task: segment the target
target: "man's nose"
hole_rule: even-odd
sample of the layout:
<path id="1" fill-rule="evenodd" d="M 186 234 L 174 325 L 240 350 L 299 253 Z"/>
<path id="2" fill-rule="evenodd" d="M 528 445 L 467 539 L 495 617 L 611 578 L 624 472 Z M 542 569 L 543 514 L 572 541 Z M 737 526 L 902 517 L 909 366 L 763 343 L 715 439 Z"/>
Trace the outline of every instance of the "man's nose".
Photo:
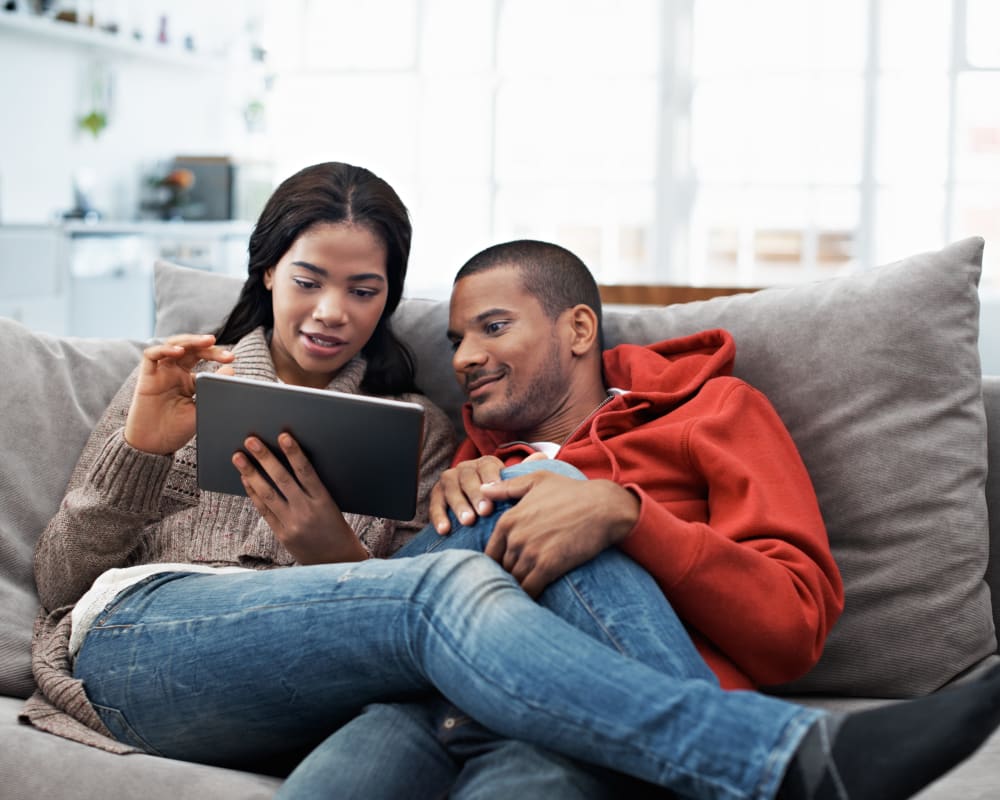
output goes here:
<path id="1" fill-rule="evenodd" d="M 484 350 L 469 338 L 464 338 L 458 345 L 453 354 L 452 362 L 454 370 L 460 373 L 479 366 L 485 363 L 486 357 Z"/>

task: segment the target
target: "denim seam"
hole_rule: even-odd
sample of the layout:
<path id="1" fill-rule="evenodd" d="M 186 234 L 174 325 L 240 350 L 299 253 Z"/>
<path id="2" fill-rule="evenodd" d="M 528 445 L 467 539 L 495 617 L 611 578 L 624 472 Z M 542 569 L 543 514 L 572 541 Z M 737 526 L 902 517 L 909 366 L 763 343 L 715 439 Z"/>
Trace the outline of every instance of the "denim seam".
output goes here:
<path id="1" fill-rule="evenodd" d="M 618 640 L 595 611 L 591 605 L 581 593 L 576 585 L 567 574 L 564 578 L 573 595 L 576 597 L 596 626 L 603 632 L 607 639 L 621 655 L 629 655 Z"/>
<path id="2" fill-rule="evenodd" d="M 801 741 L 812 726 L 823 720 L 824 712 L 802 708 L 789 719 L 778 741 L 771 749 L 753 796 L 759 800 L 771 800 L 775 795 L 782 779 Z"/>

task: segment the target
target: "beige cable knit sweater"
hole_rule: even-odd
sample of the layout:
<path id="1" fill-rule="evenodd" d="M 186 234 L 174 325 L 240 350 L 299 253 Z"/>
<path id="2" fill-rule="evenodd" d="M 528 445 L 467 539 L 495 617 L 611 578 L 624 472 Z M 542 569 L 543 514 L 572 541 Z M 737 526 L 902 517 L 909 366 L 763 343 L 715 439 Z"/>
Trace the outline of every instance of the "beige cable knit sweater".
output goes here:
<path id="1" fill-rule="evenodd" d="M 120 754 L 135 750 L 112 739 L 86 697 L 82 683 L 73 678 L 68 649 L 71 608 L 101 573 L 110 568 L 141 564 L 179 562 L 218 566 L 233 565 L 263 569 L 295 565 L 293 560 L 247 498 L 198 490 L 194 439 L 170 457 L 134 451 L 124 440 L 122 432 L 138 373 L 137 369 L 119 390 L 93 432 L 72 475 L 62 505 L 39 539 L 35 554 L 35 576 L 42 609 L 35 623 L 32 670 L 39 688 L 22 710 L 22 720 L 59 735 Z M 416 515 L 409 523 L 349 514 L 344 515 L 372 556 L 385 558 L 400 548 L 427 523 L 429 492 L 451 458 L 455 432 L 447 416 L 422 395 L 406 394 L 397 398 L 420 403 L 426 410 Z M 263 328 L 246 335 L 234 348 L 236 375 L 273 381 L 277 379 Z M 363 359 L 355 358 L 330 383 L 328 389 L 358 394 L 366 365 Z M 197 369 L 214 369 L 216 365 L 204 361 Z"/>

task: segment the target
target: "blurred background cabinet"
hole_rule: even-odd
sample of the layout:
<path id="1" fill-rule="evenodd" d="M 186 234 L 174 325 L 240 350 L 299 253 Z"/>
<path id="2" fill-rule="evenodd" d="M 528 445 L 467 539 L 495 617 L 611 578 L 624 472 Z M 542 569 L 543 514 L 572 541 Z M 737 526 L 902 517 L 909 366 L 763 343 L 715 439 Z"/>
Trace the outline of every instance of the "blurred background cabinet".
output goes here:
<path id="1" fill-rule="evenodd" d="M 0 316 L 13 318 L 36 330 L 54 334 L 90 337 L 111 336 L 144 339 L 151 337 L 154 325 L 153 265 L 158 258 L 189 267 L 240 275 L 244 274 L 247 262 L 246 248 L 251 226 L 242 222 L 168 223 L 143 222 L 139 223 L 70 223 L 52 226 L 0 226 Z"/>

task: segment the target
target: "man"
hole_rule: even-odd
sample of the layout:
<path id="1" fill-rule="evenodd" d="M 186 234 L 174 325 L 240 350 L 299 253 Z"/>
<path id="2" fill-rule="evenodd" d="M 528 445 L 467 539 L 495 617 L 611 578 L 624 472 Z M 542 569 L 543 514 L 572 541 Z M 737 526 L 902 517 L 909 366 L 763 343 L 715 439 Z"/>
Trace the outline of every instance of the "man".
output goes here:
<path id="1" fill-rule="evenodd" d="M 677 678 L 680 693 L 688 681 L 718 682 L 723 689 L 749 689 L 795 679 L 813 666 L 843 605 L 842 588 L 807 472 L 778 416 L 762 395 L 730 375 L 735 346 L 727 332 L 712 331 L 647 347 L 625 345 L 603 353 L 599 294 L 589 270 L 570 252 L 549 243 L 523 241 L 494 246 L 473 257 L 457 275 L 452 293 L 448 331 L 457 378 L 469 399 L 463 411 L 467 437 L 432 495 L 430 529 L 401 551 L 404 556 L 450 546 L 483 548 L 541 602 L 569 617 L 566 585 L 585 610 L 570 620 L 604 642 Z M 415 703 L 372 706 L 317 750 L 327 762 L 331 781 L 351 796 L 343 777 L 352 773 L 367 796 L 541 797 L 597 797 L 646 788 L 614 774 L 581 765 L 536 747 L 497 738 L 439 698 Z M 892 708 L 843 717 L 812 715 L 785 741 L 729 741 L 721 749 L 751 750 L 773 770 L 770 786 L 745 786 L 743 797 L 824 798 L 907 798 L 976 748 L 1000 720 L 1000 677 L 975 686 Z M 628 606 L 614 614 L 616 589 L 599 575 L 616 547 L 656 579 L 647 586 L 626 569 L 613 579 L 635 581 Z M 913 732 L 932 728 L 936 736 L 914 743 Z M 366 773 L 356 772 L 360 761 L 379 765 Z M 876 749 L 883 757 L 876 768 L 868 762 Z M 700 796 L 723 796 L 708 785 Z"/>

